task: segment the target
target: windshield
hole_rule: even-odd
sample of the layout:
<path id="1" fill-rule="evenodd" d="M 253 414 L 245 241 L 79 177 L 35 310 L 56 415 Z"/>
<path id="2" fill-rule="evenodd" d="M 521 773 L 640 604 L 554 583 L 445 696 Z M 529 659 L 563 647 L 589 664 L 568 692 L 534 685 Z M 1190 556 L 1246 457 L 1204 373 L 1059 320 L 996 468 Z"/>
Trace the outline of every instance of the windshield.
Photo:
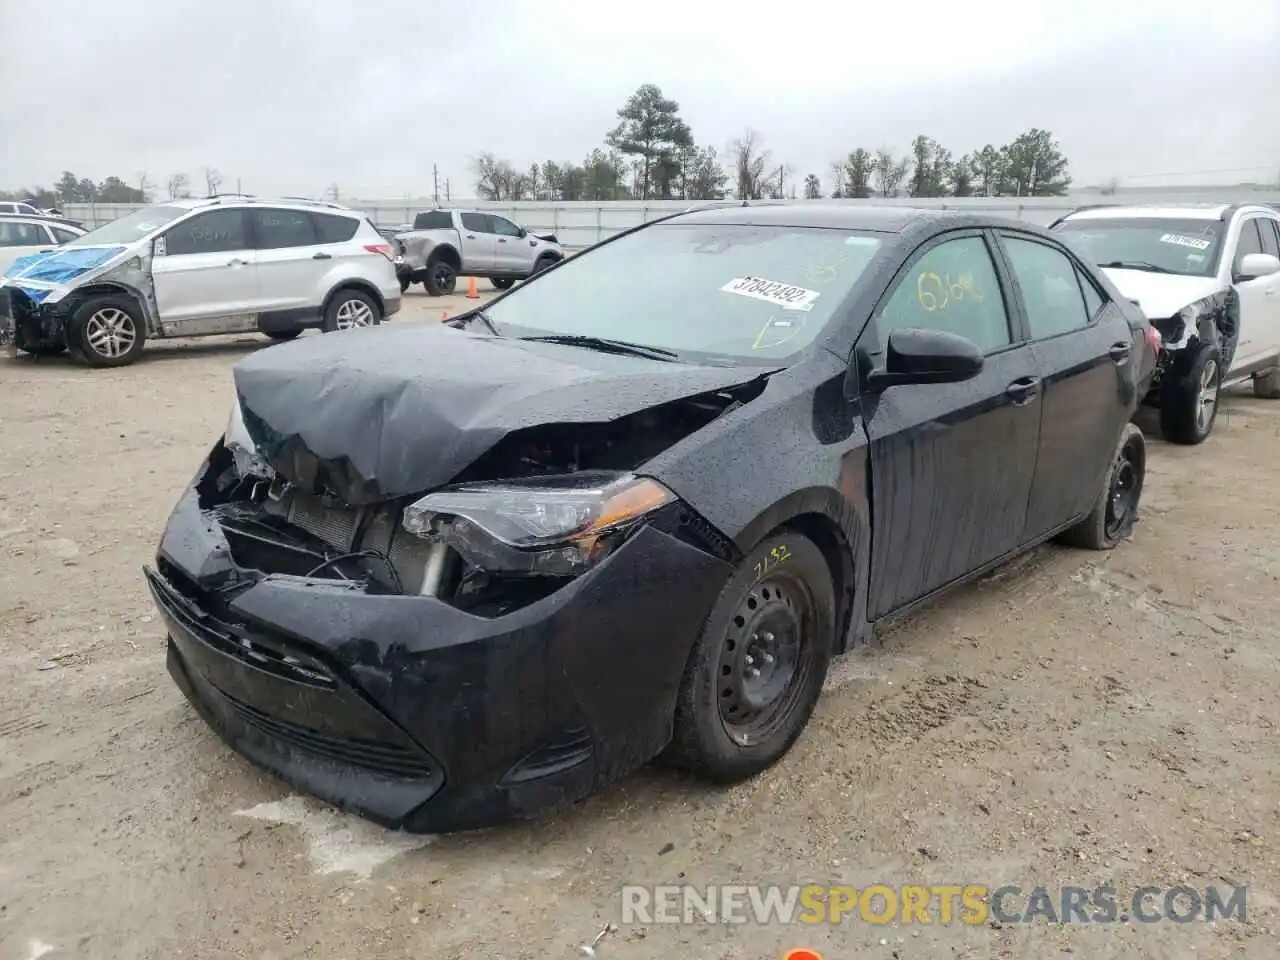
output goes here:
<path id="1" fill-rule="evenodd" d="M 504 336 L 585 336 L 625 341 L 674 352 L 686 358 L 765 364 L 793 355 L 820 335 L 882 244 L 877 236 L 856 231 L 780 226 L 668 224 L 648 227 L 575 258 L 493 304 L 486 312 Z"/>
<path id="2" fill-rule="evenodd" d="M 67 243 L 66 246 L 80 246 L 130 244 L 138 240 L 189 212 L 187 208 L 172 206 L 151 206 L 116 219 Z"/>
<path id="3" fill-rule="evenodd" d="M 1215 273 L 1225 224 L 1215 220 L 1162 218 L 1126 218 L 1106 219 L 1084 218 L 1062 222 L 1055 230 L 1084 255 L 1100 266 L 1135 269 L 1189 276 L 1210 276 Z"/>

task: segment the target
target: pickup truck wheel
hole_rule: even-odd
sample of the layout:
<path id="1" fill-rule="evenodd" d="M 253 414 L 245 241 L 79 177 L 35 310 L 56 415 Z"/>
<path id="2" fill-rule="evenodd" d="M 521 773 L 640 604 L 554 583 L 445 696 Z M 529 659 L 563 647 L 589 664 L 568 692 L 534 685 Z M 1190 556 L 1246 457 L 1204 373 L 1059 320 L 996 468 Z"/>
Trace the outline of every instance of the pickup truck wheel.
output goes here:
<path id="1" fill-rule="evenodd" d="M 1253 379 L 1253 389 L 1255 396 L 1267 399 L 1280 399 L 1280 367 L 1262 374 L 1255 375 Z"/>
<path id="2" fill-rule="evenodd" d="M 1091 550 L 1109 550 L 1129 535 L 1136 520 L 1145 477 L 1145 439 L 1140 428 L 1129 422 L 1123 431 L 1110 467 L 1090 514 L 1081 522 L 1065 531 L 1058 539 L 1069 545 Z"/>
<path id="3" fill-rule="evenodd" d="M 766 539 L 747 555 L 723 588 L 694 645 L 678 692 L 673 738 L 663 758 L 715 783 L 733 783 L 752 777 L 778 761 L 800 736 L 819 698 L 834 647 L 835 601 L 831 571 L 819 547 L 802 535 L 784 529 Z"/>
<path id="4" fill-rule="evenodd" d="M 456 271 L 450 263 L 444 260 L 433 260 L 427 264 L 425 271 L 424 287 L 431 296 L 439 296 L 451 294 L 455 289 L 457 277 Z"/>
<path id="5" fill-rule="evenodd" d="M 1162 385 L 1160 422 L 1162 435 L 1170 442 L 1187 445 L 1201 444 L 1209 435 L 1216 420 L 1222 381 L 1221 357 L 1218 348 L 1210 344 L 1202 344 L 1186 357 L 1179 357 L 1170 373 L 1169 381 Z"/>
<path id="6" fill-rule="evenodd" d="M 497 290 L 506 290 L 510 288 L 514 285 L 515 281 L 513 278 L 490 278 L 491 283 Z"/>
<path id="7" fill-rule="evenodd" d="M 117 367 L 133 363 L 142 351 L 146 336 L 145 326 L 136 303 L 125 296 L 103 296 L 89 299 L 74 311 L 68 330 L 68 347 L 73 356 L 92 367 Z"/>
<path id="8" fill-rule="evenodd" d="M 555 265 L 559 261 L 553 256 L 541 256 L 536 262 L 534 268 L 534 274 L 538 273 Z"/>

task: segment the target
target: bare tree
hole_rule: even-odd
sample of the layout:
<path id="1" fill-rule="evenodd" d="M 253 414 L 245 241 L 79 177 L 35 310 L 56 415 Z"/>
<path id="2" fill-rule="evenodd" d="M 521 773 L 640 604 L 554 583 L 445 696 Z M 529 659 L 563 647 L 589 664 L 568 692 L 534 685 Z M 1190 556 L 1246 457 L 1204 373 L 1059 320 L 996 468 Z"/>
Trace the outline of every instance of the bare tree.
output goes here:
<path id="1" fill-rule="evenodd" d="M 339 187 L 337 183 L 331 183 L 326 190 L 324 194 L 324 198 L 335 203 L 338 202 L 340 194 L 339 191 Z"/>
<path id="2" fill-rule="evenodd" d="M 728 147 L 730 165 L 733 171 L 732 175 L 736 178 L 738 200 L 761 199 L 767 185 L 766 170 L 770 168 L 771 154 L 762 147 L 763 137 L 753 129 L 747 128 L 744 132 L 743 136 L 732 141 Z"/>
<path id="3" fill-rule="evenodd" d="M 170 199 L 176 199 L 183 196 L 189 185 L 189 176 L 184 172 L 179 172 L 172 175 L 167 182 L 167 188 Z"/>
<path id="4" fill-rule="evenodd" d="M 881 148 L 876 151 L 873 163 L 873 168 L 877 181 L 877 190 L 884 199 L 896 196 L 910 169 L 910 160 L 907 156 L 898 160 L 889 148 Z"/>
<path id="5" fill-rule="evenodd" d="M 139 192 L 141 193 L 144 202 L 148 202 L 150 198 L 150 183 L 146 171 L 139 171 L 137 175 Z"/>
<path id="6" fill-rule="evenodd" d="M 223 178 L 219 171 L 215 168 L 205 167 L 203 171 L 206 182 L 207 196 L 214 196 L 223 182 Z"/>
<path id="7" fill-rule="evenodd" d="M 1107 180 L 1102 187 L 1100 192 L 1104 195 L 1115 195 L 1119 188 L 1119 178 L 1113 176 Z"/>

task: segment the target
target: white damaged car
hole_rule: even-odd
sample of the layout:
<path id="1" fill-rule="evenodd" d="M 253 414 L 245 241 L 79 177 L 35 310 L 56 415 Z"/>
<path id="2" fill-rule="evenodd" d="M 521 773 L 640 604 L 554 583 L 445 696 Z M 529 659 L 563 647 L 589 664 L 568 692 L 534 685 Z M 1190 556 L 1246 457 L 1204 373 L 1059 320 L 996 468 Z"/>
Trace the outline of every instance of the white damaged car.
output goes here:
<path id="1" fill-rule="evenodd" d="M 1208 436 L 1215 422 L 1221 388 L 1250 380 L 1257 396 L 1280 399 L 1280 211 L 1265 205 L 1188 204 L 1165 206 L 1108 206 L 1079 209 L 1054 223 L 1051 229 L 1100 266 L 1125 296 L 1136 302 L 1165 340 L 1161 360 L 1145 403 L 1159 408 L 1162 432 L 1171 443 L 1198 444 Z"/>
<path id="2" fill-rule="evenodd" d="M 57 247 L 14 259 L 0 280 L 0 343 L 12 353 L 47 354 L 66 351 L 93 367 L 121 366 L 136 361 L 147 339 L 260 332 L 276 340 L 290 340 L 312 327 L 328 332 L 376 325 L 400 309 L 401 293 L 393 265 L 394 247 L 363 214 L 334 204 L 303 200 L 269 200 L 238 195 L 194 200 L 183 199 L 143 208 Z"/>

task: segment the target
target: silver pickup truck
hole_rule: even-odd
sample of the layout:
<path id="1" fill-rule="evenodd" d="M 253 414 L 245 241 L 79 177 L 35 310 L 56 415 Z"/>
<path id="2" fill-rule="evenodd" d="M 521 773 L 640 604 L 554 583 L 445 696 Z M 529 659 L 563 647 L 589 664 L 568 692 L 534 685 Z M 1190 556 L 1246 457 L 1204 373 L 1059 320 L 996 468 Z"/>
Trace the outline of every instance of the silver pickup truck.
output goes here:
<path id="1" fill-rule="evenodd" d="M 428 293 L 434 296 L 449 294 L 454 290 L 458 275 L 488 278 L 499 289 L 504 289 L 564 259 L 565 254 L 553 235 L 536 235 L 500 216 L 481 211 L 434 210 L 417 214 L 411 231 L 396 234 L 397 253 L 396 266 L 402 292 L 415 282 L 423 283 Z"/>

